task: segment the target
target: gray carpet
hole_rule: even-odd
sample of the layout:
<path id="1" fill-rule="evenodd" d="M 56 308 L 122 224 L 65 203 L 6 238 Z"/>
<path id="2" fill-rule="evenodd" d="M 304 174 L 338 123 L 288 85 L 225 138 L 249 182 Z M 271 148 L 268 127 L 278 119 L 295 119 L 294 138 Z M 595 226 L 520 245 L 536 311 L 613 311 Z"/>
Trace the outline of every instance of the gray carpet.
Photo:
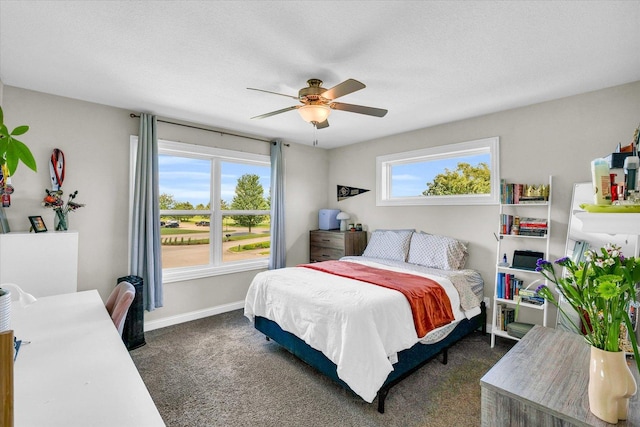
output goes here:
<path id="1" fill-rule="evenodd" d="M 464 339 L 449 350 L 449 364 L 444 365 L 436 358 L 389 391 L 384 414 L 377 413 L 377 400 L 369 404 L 347 391 L 296 358 L 273 341 L 267 341 L 243 315 L 242 309 L 145 333 L 147 344 L 130 353 L 162 417 L 168 426 L 448 426 L 480 426 L 480 378 L 512 347 L 513 341 L 498 339 L 495 349 L 490 348 L 490 337 L 475 333 Z"/>

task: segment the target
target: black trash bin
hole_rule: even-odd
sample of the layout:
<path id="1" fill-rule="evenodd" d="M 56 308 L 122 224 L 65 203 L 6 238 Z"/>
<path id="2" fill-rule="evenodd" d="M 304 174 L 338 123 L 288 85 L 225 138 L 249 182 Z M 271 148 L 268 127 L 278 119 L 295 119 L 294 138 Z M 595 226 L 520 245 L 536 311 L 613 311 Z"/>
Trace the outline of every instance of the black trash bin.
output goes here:
<path id="1" fill-rule="evenodd" d="M 131 283 L 135 289 L 135 296 L 125 320 L 122 336 L 123 341 L 128 350 L 132 350 L 146 344 L 144 336 L 144 317 L 143 294 L 143 278 L 131 275 L 123 277 L 117 278 L 117 284 L 123 281 Z"/>

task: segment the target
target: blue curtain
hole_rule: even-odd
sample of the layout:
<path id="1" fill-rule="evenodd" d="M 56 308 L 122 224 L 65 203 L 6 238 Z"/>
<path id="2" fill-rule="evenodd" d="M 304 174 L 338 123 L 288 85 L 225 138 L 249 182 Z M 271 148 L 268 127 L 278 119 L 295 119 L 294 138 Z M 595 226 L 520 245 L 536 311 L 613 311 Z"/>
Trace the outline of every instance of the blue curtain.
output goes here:
<path id="1" fill-rule="evenodd" d="M 271 230 L 271 244 L 269 264 L 269 269 L 276 269 L 285 267 L 286 263 L 285 221 L 284 196 L 284 174 L 282 148 L 282 140 L 276 140 L 271 142 L 271 148 L 270 152 L 271 160 Z"/>
<path id="2" fill-rule="evenodd" d="M 157 122 L 156 116 L 141 113 L 140 118 L 140 125 L 136 157 L 132 228 L 131 255 L 131 274 L 141 277 L 143 281 L 143 297 L 145 310 L 151 311 L 163 305 L 162 273 L 161 262 L 160 231 L 159 198 Z"/>

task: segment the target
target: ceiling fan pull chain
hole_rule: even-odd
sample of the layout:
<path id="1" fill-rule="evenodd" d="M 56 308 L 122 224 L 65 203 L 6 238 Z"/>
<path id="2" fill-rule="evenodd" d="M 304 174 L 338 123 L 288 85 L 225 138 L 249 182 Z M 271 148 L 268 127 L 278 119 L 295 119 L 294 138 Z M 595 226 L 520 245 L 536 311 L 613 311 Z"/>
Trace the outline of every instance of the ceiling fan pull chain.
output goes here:
<path id="1" fill-rule="evenodd" d="M 315 121 L 313 124 L 314 131 L 313 140 L 313 145 L 314 147 L 318 145 L 317 134 L 317 127 Z"/>

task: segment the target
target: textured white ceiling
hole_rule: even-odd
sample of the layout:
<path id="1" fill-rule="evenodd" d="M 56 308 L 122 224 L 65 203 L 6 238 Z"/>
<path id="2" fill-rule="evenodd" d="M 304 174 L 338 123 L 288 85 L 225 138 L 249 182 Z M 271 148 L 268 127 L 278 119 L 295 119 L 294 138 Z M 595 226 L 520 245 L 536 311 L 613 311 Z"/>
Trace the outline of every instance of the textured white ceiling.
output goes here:
<path id="1" fill-rule="evenodd" d="M 349 1 L 0 1 L 0 80 L 9 85 L 158 115 L 255 135 L 312 145 L 314 129 L 294 111 L 255 121 L 251 117 L 297 104 L 293 99 L 245 89 L 252 87 L 296 96 L 309 78 L 321 78 L 327 88 L 352 77 L 368 86 L 338 101 L 389 109 L 384 119 L 334 110 L 329 119 L 330 127 L 316 131 L 320 148 L 330 148 L 598 89 L 640 80 L 640 1 L 443 1 L 383 1 L 371 2 Z"/>

